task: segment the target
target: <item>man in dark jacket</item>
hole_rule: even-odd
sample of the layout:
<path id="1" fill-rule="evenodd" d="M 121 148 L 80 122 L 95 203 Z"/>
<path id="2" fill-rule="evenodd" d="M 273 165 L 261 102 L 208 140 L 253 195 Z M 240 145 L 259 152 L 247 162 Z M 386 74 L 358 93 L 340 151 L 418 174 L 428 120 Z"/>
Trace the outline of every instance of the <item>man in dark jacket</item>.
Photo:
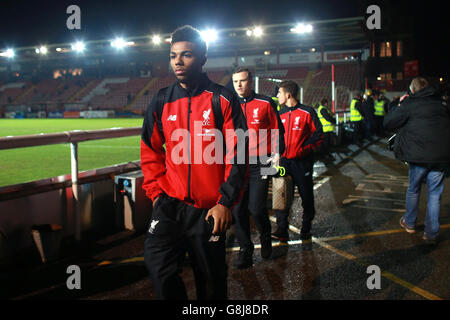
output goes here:
<path id="1" fill-rule="evenodd" d="M 410 87 L 411 95 L 404 95 L 398 105 L 391 104 L 383 123 L 386 128 L 398 130 L 394 145 L 394 151 L 396 158 L 409 163 L 409 185 L 406 197 L 406 213 L 400 220 L 400 225 L 409 233 L 414 233 L 418 210 L 422 181 L 426 181 L 427 187 L 427 209 L 423 239 L 430 242 L 435 243 L 439 232 L 440 201 L 444 186 L 444 173 L 450 160 L 450 109 L 438 95 L 436 89 L 429 85 L 426 79 L 419 77 L 412 80 Z"/>

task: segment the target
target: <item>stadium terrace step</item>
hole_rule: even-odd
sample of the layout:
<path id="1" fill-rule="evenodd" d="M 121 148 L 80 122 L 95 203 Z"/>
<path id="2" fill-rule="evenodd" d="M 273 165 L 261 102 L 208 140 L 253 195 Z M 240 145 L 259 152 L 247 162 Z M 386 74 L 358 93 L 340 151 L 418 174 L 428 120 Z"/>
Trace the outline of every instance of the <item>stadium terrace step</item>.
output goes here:
<path id="1" fill-rule="evenodd" d="M 81 102 L 88 102 L 96 95 L 102 95 L 106 94 L 109 90 L 109 89 L 104 87 L 108 84 L 119 83 L 125 83 L 129 81 L 128 77 L 124 78 L 109 78 L 105 79 L 99 84 L 87 95 L 82 99 L 81 98 Z"/>
<path id="2" fill-rule="evenodd" d="M 82 87 L 81 88 L 80 90 L 76 91 L 74 95 L 69 98 L 68 102 L 74 102 L 76 101 L 78 97 L 80 97 L 87 91 L 91 89 L 98 84 L 100 80 L 91 80 L 86 86 Z"/>
<path id="3" fill-rule="evenodd" d="M 128 110 L 133 109 L 133 106 L 145 92 L 146 91 L 156 82 L 156 78 L 152 78 L 137 94 L 125 108 L 125 110 Z"/>

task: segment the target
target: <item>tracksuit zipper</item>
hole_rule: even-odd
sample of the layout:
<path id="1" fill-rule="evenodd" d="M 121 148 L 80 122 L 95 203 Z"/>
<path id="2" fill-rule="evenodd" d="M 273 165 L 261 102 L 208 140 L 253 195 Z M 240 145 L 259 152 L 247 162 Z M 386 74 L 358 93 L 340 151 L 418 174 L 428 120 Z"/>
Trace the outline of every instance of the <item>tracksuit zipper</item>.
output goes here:
<path id="1" fill-rule="evenodd" d="M 244 99 L 245 105 L 244 103 L 245 116 L 246 121 L 247 119 L 247 101 L 248 100 Z"/>
<path id="2" fill-rule="evenodd" d="M 288 156 L 289 141 L 290 133 L 290 127 L 291 121 L 290 123 L 291 117 L 291 111 L 292 113 L 291 109 L 289 112 L 288 127 L 287 145 L 286 148 L 286 159 Z"/>
<path id="3" fill-rule="evenodd" d="M 193 202 L 192 198 L 191 197 L 191 151 L 190 146 L 191 148 L 191 142 L 189 137 L 188 142 L 188 160 L 189 158 L 188 167 L 188 186 L 187 184 L 188 190 L 187 201 L 189 202 Z M 191 103 L 191 97 L 189 96 L 188 104 L 188 108 L 187 125 L 188 132 L 190 132 L 190 123 Z"/>

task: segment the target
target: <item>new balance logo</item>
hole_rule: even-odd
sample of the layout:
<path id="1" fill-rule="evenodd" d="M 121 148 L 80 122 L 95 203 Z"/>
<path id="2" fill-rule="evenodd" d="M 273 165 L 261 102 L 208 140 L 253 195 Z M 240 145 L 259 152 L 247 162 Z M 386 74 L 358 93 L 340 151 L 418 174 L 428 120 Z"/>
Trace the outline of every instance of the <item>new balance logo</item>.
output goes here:
<path id="1" fill-rule="evenodd" d="M 176 113 L 175 115 L 169 115 L 169 118 L 168 116 L 167 121 L 176 121 L 177 117 Z"/>
<path id="2" fill-rule="evenodd" d="M 149 233 L 153 234 L 154 231 L 156 226 L 159 222 L 159 220 L 152 220 L 151 223 L 151 225 L 148 231 Z"/>

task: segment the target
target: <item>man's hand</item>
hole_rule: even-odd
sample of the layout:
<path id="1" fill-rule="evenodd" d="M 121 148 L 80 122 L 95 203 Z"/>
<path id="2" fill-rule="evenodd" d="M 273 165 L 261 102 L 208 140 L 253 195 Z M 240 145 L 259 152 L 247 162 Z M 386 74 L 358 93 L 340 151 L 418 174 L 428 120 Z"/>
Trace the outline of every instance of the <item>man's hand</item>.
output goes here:
<path id="1" fill-rule="evenodd" d="M 159 196 L 155 198 L 153 202 L 153 209 L 160 198 L 160 196 Z"/>
<path id="2" fill-rule="evenodd" d="M 276 167 L 275 168 L 279 167 L 280 161 L 280 155 L 277 153 L 272 156 L 272 157 L 267 160 L 267 164 L 268 163 L 270 162 L 272 167 Z"/>
<path id="3" fill-rule="evenodd" d="M 206 222 L 210 216 L 212 216 L 214 220 L 214 227 L 212 233 L 213 234 L 223 233 L 230 227 L 232 220 L 232 214 L 230 209 L 220 204 L 218 204 L 209 210 L 205 218 Z"/>
<path id="4" fill-rule="evenodd" d="M 401 102 L 408 97 L 410 96 L 407 94 L 406 94 L 404 95 L 400 98 L 400 102 Z"/>

